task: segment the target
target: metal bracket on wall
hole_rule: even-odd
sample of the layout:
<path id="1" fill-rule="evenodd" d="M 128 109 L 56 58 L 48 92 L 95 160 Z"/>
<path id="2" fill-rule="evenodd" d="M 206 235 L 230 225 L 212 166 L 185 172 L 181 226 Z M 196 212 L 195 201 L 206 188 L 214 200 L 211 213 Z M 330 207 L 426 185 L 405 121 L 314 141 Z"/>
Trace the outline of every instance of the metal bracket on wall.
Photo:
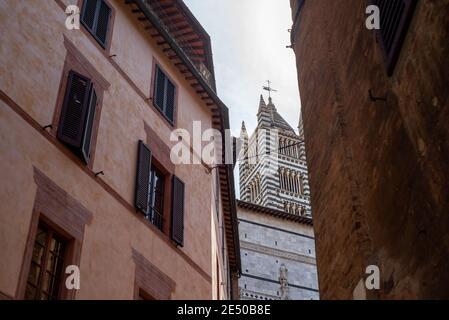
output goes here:
<path id="1" fill-rule="evenodd" d="M 100 171 L 94 174 L 96 178 L 97 177 L 100 175 L 103 175 L 104 177 L 104 172 L 102 171 Z"/>
<path id="2" fill-rule="evenodd" d="M 382 101 L 386 102 L 387 100 L 387 98 L 385 97 L 378 97 L 374 96 L 371 89 L 369 89 L 368 94 L 369 92 L 369 97 L 370 101 L 374 102 L 378 101 Z"/>

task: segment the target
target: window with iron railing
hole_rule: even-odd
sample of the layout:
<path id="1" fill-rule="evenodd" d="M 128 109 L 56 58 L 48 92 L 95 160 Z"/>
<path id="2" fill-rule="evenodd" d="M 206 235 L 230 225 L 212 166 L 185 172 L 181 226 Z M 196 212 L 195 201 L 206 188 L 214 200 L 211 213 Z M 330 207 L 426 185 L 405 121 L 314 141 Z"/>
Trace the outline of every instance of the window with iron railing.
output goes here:
<path id="1" fill-rule="evenodd" d="M 152 166 L 150 175 L 149 196 L 149 209 L 148 213 L 146 217 L 149 221 L 161 230 L 163 226 L 163 213 L 164 191 L 164 183 L 165 177 L 156 167 Z"/>

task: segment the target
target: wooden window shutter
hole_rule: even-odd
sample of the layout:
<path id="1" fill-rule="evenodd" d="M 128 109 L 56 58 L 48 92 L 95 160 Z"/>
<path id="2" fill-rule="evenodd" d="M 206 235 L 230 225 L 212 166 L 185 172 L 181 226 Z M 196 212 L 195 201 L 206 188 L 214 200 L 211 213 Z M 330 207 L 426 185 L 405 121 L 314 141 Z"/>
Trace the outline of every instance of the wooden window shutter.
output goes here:
<path id="1" fill-rule="evenodd" d="M 386 64 L 387 73 L 390 77 L 392 75 L 400 53 L 414 10 L 416 6 L 416 0 L 377 0 L 376 3 L 380 10 L 380 28 L 378 35 L 383 51 Z"/>
<path id="2" fill-rule="evenodd" d="M 97 103 L 97 96 L 94 88 L 92 85 L 90 96 L 87 115 L 86 124 L 86 128 L 84 132 L 83 140 L 81 150 L 84 160 L 87 164 L 90 158 L 90 150 L 91 146 L 92 134 L 93 127 L 95 115 Z"/>
<path id="3" fill-rule="evenodd" d="M 163 112 L 164 110 L 165 90 L 165 84 L 166 76 L 162 71 L 157 65 L 155 85 L 155 89 L 154 91 L 155 95 L 154 100 L 157 107 Z"/>
<path id="4" fill-rule="evenodd" d="M 175 87 L 173 83 L 169 80 L 167 78 L 166 91 L 166 101 L 165 114 L 169 120 L 173 122 L 174 117 L 175 97 Z"/>
<path id="5" fill-rule="evenodd" d="M 154 102 L 156 106 L 166 117 L 170 122 L 174 121 L 175 100 L 176 94 L 176 89 L 175 85 L 171 82 L 159 66 L 156 65 L 156 71 L 154 89 Z"/>
<path id="6" fill-rule="evenodd" d="M 137 171 L 136 177 L 135 196 L 135 205 L 136 209 L 147 215 L 149 211 L 149 188 L 150 180 L 151 158 L 151 152 L 149 148 L 139 139 L 138 148 Z"/>
<path id="7" fill-rule="evenodd" d="M 83 141 L 86 124 L 85 120 L 88 113 L 89 105 L 89 95 L 91 88 L 91 83 L 89 79 L 78 74 L 76 72 L 70 71 L 68 79 L 66 92 L 62 109 L 60 121 L 57 135 L 60 140 L 69 146 L 79 151 L 81 148 Z"/>
<path id="8" fill-rule="evenodd" d="M 110 18 L 112 12 L 111 8 L 107 5 L 105 1 L 101 0 L 85 0 L 84 3 L 81 16 L 81 21 L 84 25 L 96 39 L 100 45 L 104 48 L 106 47 L 107 38 L 109 26 Z"/>
<path id="9" fill-rule="evenodd" d="M 183 246 L 184 234 L 184 183 L 180 179 L 173 175 L 172 188 L 172 204 L 171 233 L 171 237 L 178 245 Z"/>
<path id="10" fill-rule="evenodd" d="M 84 4 L 82 12 L 81 20 L 90 31 L 94 30 L 94 26 L 97 8 L 97 0 L 84 0 Z"/>
<path id="11" fill-rule="evenodd" d="M 104 47 L 106 46 L 108 31 L 109 23 L 111 12 L 111 8 L 103 1 L 101 1 L 98 17 L 96 31 L 96 35 L 98 39 L 103 46 Z"/>

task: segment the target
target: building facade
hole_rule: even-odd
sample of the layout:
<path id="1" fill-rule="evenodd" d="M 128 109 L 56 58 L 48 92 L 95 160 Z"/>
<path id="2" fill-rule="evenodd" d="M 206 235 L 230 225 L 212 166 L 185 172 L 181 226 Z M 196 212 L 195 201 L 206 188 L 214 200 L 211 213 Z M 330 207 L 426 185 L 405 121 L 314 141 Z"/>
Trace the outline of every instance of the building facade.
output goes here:
<path id="1" fill-rule="evenodd" d="M 254 132 L 249 138 L 244 121 L 242 125 L 240 139 L 242 143 L 241 158 L 239 164 L 239 173 L 241 200 L 280 210 L 284 210 L 293 214 L 311 216 L 311 208 L 309 198 L 309 190 L 304 138 L 296 133 L 277 111 L 270 96 L 268 105 L 261 95 L 257 115 L 258 123 Z M 298 127 L 300 134 L 302 133 L 302 124 L 301 119 Z"/>
<path id="2" fill-rule="evenodd" d="M 240 299 L 276 300 L 280 299 L 287 300 L 319 299 L 318 284 L 316 269 L 313 226 L 309 195 L 308 179 L 301 120 L 299 126 L 299 136 L 277 111 L 271 97 L 267 105 L 261 95 L 257 114 L 258 124 L 253 134 L 249 137 L 243 122 L 240 137 L 242 143 L 239 160 L 239 171 L 241 200 L 237 204 L 241 253 L 242 273 L 239 281 Z"/>
<path id="3" fill-rule="evenodd" d="M 314 238 L 311 218 L 285 212 L 238 200 L 237 207 L 239 222 L 240 244 L 242 267 L 242 273 L 239 281 L 240 299 L 245 300 L 318 300 L 319 296 L 314 244 Z"/>
<path id="4" fill-rule="evenodd" d="M 449 172 L 449 109 L 448 96 L 449 70 L 447 66 L 449 26 L 448 13 L 449 1 L 373 1 L 380 13 L 376 18 L 376 10 L 366 10 L 369 3 L 362 1 L 291 0 L 293 23 L 291 34 L 292 47 L 296 55 L 307 156 L 309 163 L 310 183 L 321 297 L 327 299 L 416 299 L 449 298 L 449 244 L 446 240 L 449 228 L 449 183 L 447 179 Z M 368 290 L 365 285 L 367 266 L 378 266 L 380 289 Z M 368 30 L 374 19 L 378 20 L 380 29 Z"/>
<path id="5" fill-rule="evenodd" d="M 179 165 L 171 151 L 175 143 L 192 141 L 172 139 L 171 134 L 181 128 L 193 135 L 193 121 L 201 121 L 202 129 L 213 128 L 221 132 L 229 127 L 228 110 L 215 93 L 214 74 L 209 36 L 181 0 L 171 1 L 79 0 L 16 1 L 9 0 L 0 2 L 0 27 L 2 38 L 0 61 L 0 180 L 6 182 L 0 190 L 0 245 L 2 252 L 0 267 L 0 297 L 6 299 L 231 299 L 237 291 L 237 276 L 240 270 L 237 224 L 234 196 L 232 167 L 227 165 L 213 167 L 206 163 Z M 79 270 L 79 276 L 72 287 L 65 285 L 66 278 Z M 191 148 L 189 158 L 199 157 Z M 80 20 L 79 28 L 75 25 L 78 16 Z"/>

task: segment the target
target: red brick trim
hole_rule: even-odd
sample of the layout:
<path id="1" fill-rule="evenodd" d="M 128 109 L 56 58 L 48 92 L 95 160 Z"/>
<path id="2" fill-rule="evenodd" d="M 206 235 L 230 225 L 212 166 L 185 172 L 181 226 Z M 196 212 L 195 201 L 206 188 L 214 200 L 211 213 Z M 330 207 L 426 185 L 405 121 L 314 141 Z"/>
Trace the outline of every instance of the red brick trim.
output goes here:
<path id="1" fill-rule="evenodd" d="M 34 210 L 41 212 L 46 217 L 58 225 L 74 238 L 81 241 L 83 238 L 85 225 L 90 223 L 92 219 L 93 214 L 78 201 L 61 188 L 43 173 L 38 168 L 34 167 L 34 179 L 37 186 L 37 191 L 35 201 Z"/>
<path id="2" fill-rule="evenodd" d="M 29 232 L 23 258 L 19 281 L 16 292 L 16 299 L 23 299 L 25 293 L 26 283 L 29 271 L 35 239 L 39 221 L 43 221 L 53 228 L 66 238 L 71 240 L 68 250 L 65 265 L 80 265 L 81 250 L 84 234 L 85 225 L 90 223 L 92 219 L 92 213 L 86 209 L 83 205 L 55 183 L 37 168 L 33 166 L 34 178 L 37 188 L 32 217 L 30 225 Z M 63 287 L 61 294 L 61 298 L 66 299 L 74 299 L 76 294 L 75 290 L 68 290 Z"/>
<path id="3" fill-rule="evenodd" d="M 83 68 L 83 73 L 87 75 L 103 90 L 107 90 L 110 86 L 110 84 L 103 76 L 94 66 L 82 53 L 65 35 L 63 35 L 64 41 L 64 45 L 67 51 L 67 55 L 66 59 L 69 58 L 73 59 L 72 63 L 77 67 Z"/>
<path id="4" fill-rule="evenodd" d="M 170 300 L 172 294 L 175 290 L 176 284 L 172 279 L 160 270 L 140 253 L 136 249 L 132 248 L 132 257 L 136 265 L 135 272 L 135 300 L 141 295 L 139 291 L 142 290 L 148 295 L 157 300 Z"/>

